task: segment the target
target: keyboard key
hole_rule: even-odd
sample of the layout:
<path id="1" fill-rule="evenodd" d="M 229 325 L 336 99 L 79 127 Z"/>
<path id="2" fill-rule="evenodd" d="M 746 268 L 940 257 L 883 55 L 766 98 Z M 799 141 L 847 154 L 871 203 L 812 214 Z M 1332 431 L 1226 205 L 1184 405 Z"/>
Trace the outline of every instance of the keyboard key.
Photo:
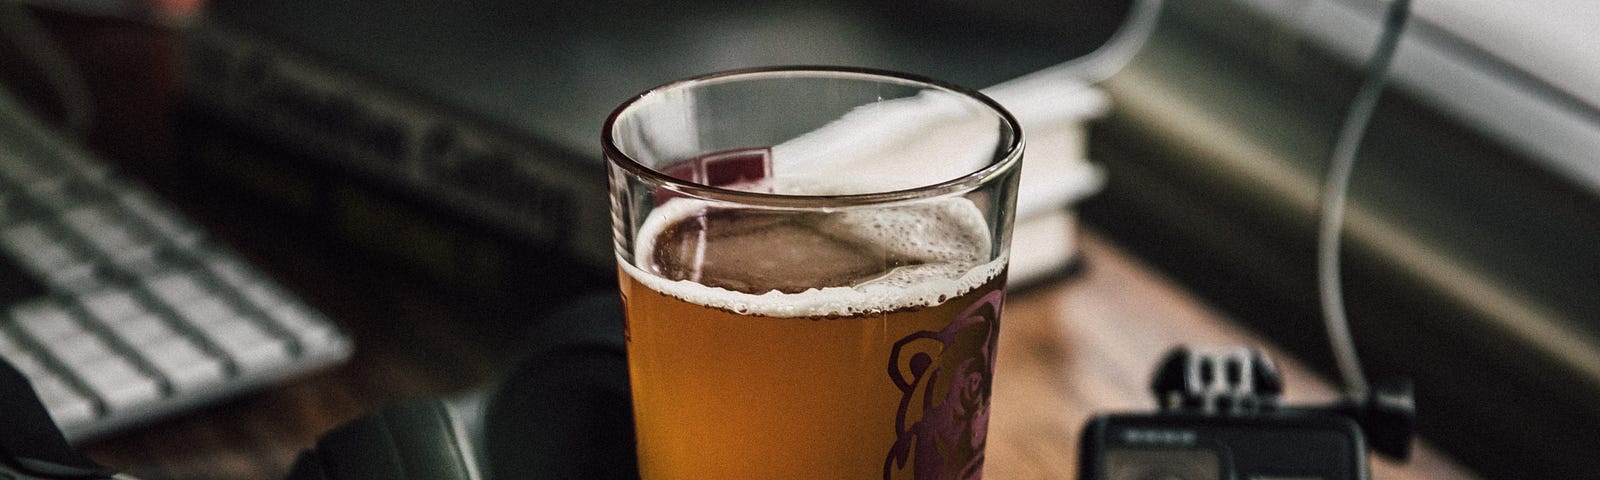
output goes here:
<path id="1" fill-rule="evenodd" d="M 96 319 L 102 322 L 110 322 L 129 318 L 149 313 L 143 301 L 137 298 L 127 291 L 118 289 L 104 289 L 80 295 L 79 300 L 81 305 Z"/>
<path id="2" fill-rule="evenodd" d="M 266 309 L 284 304 L 288 301 L 285 296 L 276 289 L 264 283 L 253 283 L 240 286 L 236 285 L 241 295 L 259 308 Z"/>
<path id="3" fill-rule="evenodd" d="M 243 264 L 237 260 L 225 255 L 217 254 L 206 260 L 206 265 L 209 269 L 226 283 L 235 288 L 246 288 L 258 284 L 253 276 Z"/>
<path id="4" fill-rule="evenodd" d="M 57 339 L 45 344 L 45 349 L 61 362 L 67 364 L 79 364 L 96 362 L 116 355 L 111 346 L 98 335 L 87 332 Z"/>
<path id="5" fill-rule="evenodd" d="M 69 364 L 69 369 L 90 389 L 90 393 L 99 398 L 109 410 L 120 410 L 159 399 L 162 393 L 159 382 L 138 370 L 136 366 L 123 357 L 109 357 L 96 362 L 79 364 Z"/>
<path id="6" fill-rule="evenodd" d="M 36 218 L 38 207 L 34 205 L 17 191 L 13 190 L 12 186 L 0 181 L 0 225 L 23 221 L 32 218 Z"/>
<path id="7" fill-rule="evenodd" d="M 34 302 L 13 307 L 12 316 L 17 325 L 38 343 L 45 344 L 55 340 L 77 334 L 83 331 L 81 324 L 64 308 L 56 304 L 48 302 Z"/>
<path id="8" fill-rule="evenodd" d="M 131 188 L 120 191 L 119 198 L 123 206 L 172 242 L 186 249 L 195 249 L 204 238 L 203 232 L 191 225 L 170 208 L 146 194 L 136 189 Z"/>
<path id="9" fill-rule="evenodd" d="M 196 298 L 211 295 L 211 290 L 207 287 L 203 286 L 192 272 L 168 272 L 152 276 L 146 281 L 146 288 L 161 300 L 173 305 L 185 303 Z"/>
<path id="10" fill-rule="evenodd" d="M 56 375 L 46 375 L 38 377 L 30 377 L 30 383 L 39 398 L 57 425 L 65 425 L 76 424 L 92 420 L 97 414 L 95 406 L 91 399 L 81 394 L 64 380 Z"/>
<path id="11" fill-rule="evenodd" d="M 25 353 L 24 348 L 13 338 L 11 334 L 4 330 L 0 330 L 0 356 L 8 358 L 16 354 L 20 354 Z"/>
<path id="12" fill-rule="evenodd" d="M 345 340 L 326 319 L 306 308 L 290 303 L 281 303 L 265 310 L 267 316 L 273 319 L 298 341 L 304 353 L 321 353 L 345 348 Z"/>
<path id="13" fill-rule="evenodd" d="M 226 366 L 223 361 L 206 353 L 192 342 L 181 337 L 172 337 L 159 342 L 140 345 L 136 347 L 144 358 L 155 368 L 156 372 L 166 379 L 175 391 L 184 392 L 216 384 L 226 379 Z"/>
<path id="14" fill-rule="evenodd" d="M 291 333 L 304 353 L 318 353 L 345 350 L 348 346 L 346 340 L 325 317 L 292 300 L 289 294 L 270 282 L 249 272 L 244 265 L 235 260 L 218 255 L 207 260 L 207 267 L 227 284 L 238 291 L 250 304 L 263 312 L 285 331 Z"/>
<path id="15" fill-rule="evenodd" d="M 153 314 L 146 314 L 119 320 L 103 322 L 105 326 L 115 335 L 125 343 L 136 346 L 158 341 L 162 339 L 179 335 L 168 322 Z"/>
<path id="16" fill-rule="evenodd" d="M 51 285 L 72 291 L 80 290 L 92 282 L 96 269 L 88 257 L 71 248 L 63 235 L 36 222 L 29 222 L 13 226 L 0 231 L 0 244 L 36 272 L 45 277 Z"/>
<path id="17" fill-rule="evenodd" d="M 66 176 L 64 172 L 57 168 L 49 168 L 51 164 L 32 161 L 27 157 L 6 152 L 0 152 L 0 176 L 18 185 L 27 187 L 51 182 L 58 181 Z"/>
<path id="18" fill-rule="evenodd" d="M 239 316 L 239 311 L 219 297 L 211 296 L 192 299 L 182 303 L 170 305 L 179 315 L 183 320 L 193 325 L 205 325 L 229 320 Z"/>
<path id="19" fill-rule="evenodd" d="M 59 235 L 47 231 L 46 227 L 34 222 L 17 225 L 0 232 L 0 239 L 7 249 L 41 272 L 64 267 L 76 260 L 77 255 L 62 244 Z"/>
<path id="20" fill-rule="evenodd" d="M 98 201 L 103 201 L 104 197 L 103 193 L 92 185 L 85 182 L 70 178 L 62 178 L 33 184 L 26 187 L 30 199 L 37 204 L 50 210 L 60 212 Z"/>
<path id="21" fill-rule="evenodd" d="M 230 321 L 201 325 L 199 329 L 207 339 L 219 348 L 243 372 L 255 372 L 282 366 L 288 363 L 291 359 L 288 343 L 282 339 L 273 337 L 254 323 L 239 318 Z"/>
<path id="22" fill-rule="evenodd" d="M 344 348 L 344 341 L 339 333 L 326 318 L 291 300 L 289 295 L 264 280 L 256 280 L 238 270 L 230 270 L 229 278 L 233 278 L 230 282 L 249 303 L 261 311 L 284 331 L 292 335 L 304 351 L 313 352 Z"/>
<path id="23" fill-rule="evenodd" d="M 92 157 L 77 149 L 62 145 L 62 149 L 56 159 L 78 177 L 99 184 L 104 184 L 113 173 L 110 167 L 97 161 Z"/>
<path id="24" fill-rule="evenodd" d="M 171 414 L 222 395 L 236 394 L 268 375 L 299 373 L 337 361 L 350 352 L 349 341 L 332 323 L 262 276 L 222 246 L 211 246 L 204 232 L 142 186 L 120 177 L 94 154 L 40 129 L 0 94 L 0 251 L 47 290 L 0 308 L 0 354 L 29 378 L 48 410 L 70 440 L 77 441 L 108 433 L 113 428 Z"/>
<path id="25" fill-rule="evenodd" d="M 61 215 L 64 224 L 75 231 L 100 253 L 110 258 L 119 265 L 129 268 L 149 267 L 158 248 L 157 243 L 147 235 L 139 231 L 124 218 L 119 218 L 103 207 L 88 206 L 71 209 Z"/>
<path id="26" fill-rule="evenodd" d="M 26 352 L 19 352 L 11 354 L 7 354 L 6 359 L 21 373 L 30 378 L 38 377 L 50 374 L 50 368 L 44 364 L 40 358 L 32 353 Z"/>

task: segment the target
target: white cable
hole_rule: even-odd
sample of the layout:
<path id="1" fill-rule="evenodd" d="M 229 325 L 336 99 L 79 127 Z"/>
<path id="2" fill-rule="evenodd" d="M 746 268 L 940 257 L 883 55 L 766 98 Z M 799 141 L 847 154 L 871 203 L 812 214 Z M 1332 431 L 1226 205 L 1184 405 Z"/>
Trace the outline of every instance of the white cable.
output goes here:
<path id="1" fill-rule="evenodd" d="M 1318 258 L 1317 266 L 1322 310 L 1331 348 L 1349 395 L 1362 397 L 1368 392 L 1368 384 L 1362 372 L 1343 303 L 1342 282 L 1339 266 L 1341 233 L 1344 206 L 1348 195 L 1348 187 L 1356 154 L 1386 82 L 1386 71 L 1395 51 L 1409 11 L 1409 0 L 1394 0 L 1386 16 L 1383 32 L 1365 73 L 1365 78 L 1352 102 L 1339 132 L 1322 192 L 1317 250 Z"/>
<path id="2" fill-rule="evenodd" d="M 1142 48 L 1154 30 L 1162 7 L 1162 0 L 1135 0 L 1124 22 L 1104 44 L 1088 54 L 1014 79 L 992 87 L 1007 90 L 1038 88 L 1058 88 L 1063 79 L 1070 79 L 1072 84 L 1093 84 L 1107 79 L 1125 67 Z"/>
<path id="3" fill-rule="evenodd" d="M 1063 68 L 1075 71 L 1078 77 L 1088 83 L 1097 83 L 1110 77 L 1118 72 L 1129 63 L 1142 48 L 1154 30 L 1162 7 L 1162 0 L 1137 0 L 1131 5 L 1126 22 L 1100 47 L 1088 55 L 1066 63 Z"/>

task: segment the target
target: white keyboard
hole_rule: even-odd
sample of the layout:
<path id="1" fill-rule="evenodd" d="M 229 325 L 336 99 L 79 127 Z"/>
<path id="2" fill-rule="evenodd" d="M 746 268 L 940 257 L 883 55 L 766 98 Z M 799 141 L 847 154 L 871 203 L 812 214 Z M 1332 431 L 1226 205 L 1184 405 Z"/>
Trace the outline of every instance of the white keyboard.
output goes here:
<path id="1" fill-rule="evenodd" d="M 162 417 L 343 361 L 351 352 L 350 340 L 334 324 L 208 237 L 145 188 L 115 174 L 103 161 L 47 130 L 0 91 L 0 356 L 18 368 L 29 380 L 63 433 L 75 442 Z"/>

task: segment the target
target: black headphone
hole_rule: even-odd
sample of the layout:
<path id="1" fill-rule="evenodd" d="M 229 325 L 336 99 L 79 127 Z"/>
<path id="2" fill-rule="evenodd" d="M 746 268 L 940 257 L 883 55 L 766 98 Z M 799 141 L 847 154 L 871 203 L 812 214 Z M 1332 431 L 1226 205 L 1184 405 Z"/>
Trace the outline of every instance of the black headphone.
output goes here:
<path id="1" fill-rule="evenodd" d="M 622 312 L 617 292 L 604 292 L 583 297 L 538 319 L 527 351 L 503 379 L 480 396 L 452 398 L 418 398 L 402 400 L 336 427 L 320 438 L 314 449 L 302 452 L 292 468 L 288 480 L 388 480 L 629 479 L 637 479 L 631 407 L 622 332 Z"/>

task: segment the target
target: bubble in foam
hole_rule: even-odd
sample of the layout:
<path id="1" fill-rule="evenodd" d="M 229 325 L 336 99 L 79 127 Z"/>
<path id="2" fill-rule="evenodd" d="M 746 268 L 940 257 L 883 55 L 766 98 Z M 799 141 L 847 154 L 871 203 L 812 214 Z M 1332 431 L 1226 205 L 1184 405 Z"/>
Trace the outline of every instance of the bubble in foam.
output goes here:
<path id="1" fill-rule="evenodd" d="M 964 198 L 954 197 L 901 205 L 844 209 L 813 218 L 811 228 L 864 245 L 880 246 L 888 257 L 916 259 L 916 261 L 849 285 L 827 286 L 789 293 L 777 291 L 745 292 L 707 285 L 690 279 L 671 279 L 634 266 L 634 262 L 621 261 L 628 275 L 655 290 L 689 302 L 745 314 L 775 317 L 846 317 L 937 305 L 982 285 L 1005 269 L 1007 252 L 991 252 L 991 240 L 985 220 L 975 204 Z M 677 223 L 704 215 L 712 206 L 701 200 L 676 197 L 657 208 L 641 227 L 633 254 L 639 265 L 655 265 L 655 240 Z"/>

